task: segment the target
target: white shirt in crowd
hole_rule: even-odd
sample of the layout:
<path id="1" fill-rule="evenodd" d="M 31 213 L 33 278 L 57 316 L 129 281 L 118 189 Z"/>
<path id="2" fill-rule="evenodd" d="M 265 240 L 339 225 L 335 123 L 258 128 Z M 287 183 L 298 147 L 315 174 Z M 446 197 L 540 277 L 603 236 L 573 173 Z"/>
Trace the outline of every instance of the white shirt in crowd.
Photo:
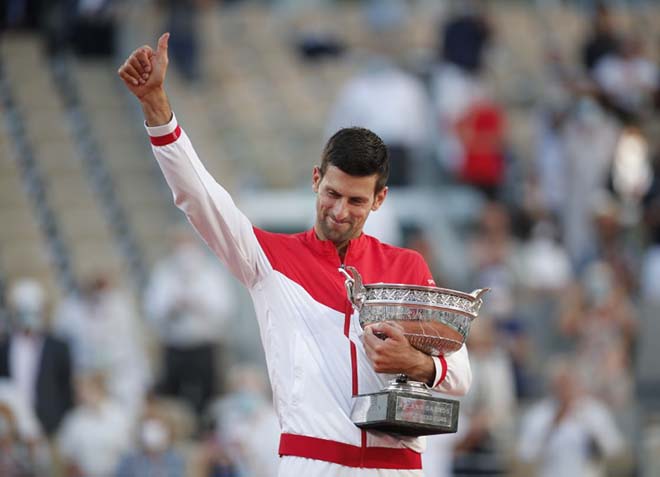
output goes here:
<path id="1" fill-rule="evenodd" d="M 79 372 L 90 370 L 102 371 L 106 375 L 108 388 L 111 395 L 121 401 L 128 413 L 138 413 L 150 382 L 151 374 L 145 344 L 142 340 L 143 333 L 137 317 L 137 312 L 130 299 L 122 292 L 112 289 L 100 293 L 95 297 L 70 297 L 64 300 L 55 315 L 54 330 L 71 343 L 75 367 Z"/>
<path id="2" fill-rule="evenodd" d="M 554 422 L 558 411 L 556 401 L 547 399 L 532 407 L 523 418 L 519 437 L 518 454 L 523 461 L 538 464 L 538 476 L 543 477 L 570 476 L 596 477 L 604 475 L 594 458 L 594 449 L 605 458 L 612 457 L 622 450 L 624 443 L 622 435 L 617 427 L 611 414 L 607 408 L 592 398 L 584 397 L 574 405 L 573 409 L 558 423 Z"/>
<path id="3" fill-rule="evenodd" d="M 57 440 L 58 449 L 62 457 L 76 464 L 86 477 L 103 477 L 114 476 L 122 455 L 128 450 L 132 442 L 129 437 L 131 429 L 129 420 L 119 404 L 106 399 L 95 408 L 87 406 L 80 406 L 74 409 L 65 419 Z"/>
<path id="4" fill-rule="evenodd" d="M 32 408 L 35 402 L 35 388 L 43 344 L 43 338 L 40 336 L 18 332 L 14 333 L 10 342 L 9 358 L 10 376 L 26 400 L 26 404 Z"/>
<path id="5" fill-rule="evenodd" d="M 387 144 L 399 144 L 415 148 L 430 147 L 432 116 L 429 98 L 421 82 L 413 76 L 401 70 L 384 58 L 374 58 L 368 61 L 367 69 L 347 83 L 342 89 L 330 115 L 330 119 L 326 127 L 326 136 L 329 136 L 341 128 L 357 126 L 368 128 L 377 134 Z"/>
<path id="6" fill-rule="evenodd" d="M 28 403 L 23 391 L 17 386 L 15 381 L 10 378 L 0 378 L 0 402 L 10 408 L 15 419 L 18 434 L 23 441 L 33 442 L 38 440 L 43 436 L 41 427 L 34 410 Z"/>
<path id="7" fill-rule="evenodd" d="M 155 268 L 145 295 L 145 309 L 156 330 L 163 342 L 169 345 L 185 347 L 213 343 L 223 338 L 226 332 L 228 324 L 236 314 L 236 286 L 229 277 L 217 263 L 216 259 L 206 254 L 202 248 L 194 244 L 178 246 L 173 254 L 159 262 Z"/>

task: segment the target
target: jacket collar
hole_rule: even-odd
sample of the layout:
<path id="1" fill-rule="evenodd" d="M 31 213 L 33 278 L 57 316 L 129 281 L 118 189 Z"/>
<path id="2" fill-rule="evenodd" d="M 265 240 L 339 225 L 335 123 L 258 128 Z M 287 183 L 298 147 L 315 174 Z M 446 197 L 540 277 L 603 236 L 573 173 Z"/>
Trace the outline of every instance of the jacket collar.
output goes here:
<path id="1" fill-rule="evenodd" d="M 324 255 L 337 255 L 337 251 L 333 243 L 328 240 L 320 240 L 317 236 L 313 227 L 306 232 L 304 232 L 302 237 L 305 244 L 315 251 Z M 362 233 L 359 237 L 350 241 L 348 247 L 347 256 L 350 252 L 350 256 L 354 258 L 361 253 L 366 247 L 369 241 L 369 237 L 366 234 Z"/>

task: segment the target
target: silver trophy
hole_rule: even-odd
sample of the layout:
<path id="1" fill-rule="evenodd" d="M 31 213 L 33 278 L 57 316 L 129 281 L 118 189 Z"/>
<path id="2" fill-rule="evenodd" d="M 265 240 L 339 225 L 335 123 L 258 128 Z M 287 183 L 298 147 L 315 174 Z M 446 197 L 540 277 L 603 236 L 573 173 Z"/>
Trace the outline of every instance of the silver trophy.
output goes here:
<path id="1" fill-rule="evenodd" d="M 345 286 L 349 300 L 358 311 L 360 324 L 363 329 L 368 325 L 381 322 L 389 322 L 399 326 L 412 346 L 431 356 L 447 356 L 461 348 L 468 335 L 471 323 L 477 316 L 482 303 L 481 297 L 489 289 L 481 289 L 468 293 L 443 288 L 387 283 L 363 284 L 361 276 L 354 267 L 347 266 L 339 269 L 346 277 Z M 354 423 L 360 428 L 413 436 L 449 433 L 457 432 L 459 401 L 441 398 L 424 383 L 411 381 L 403 374 L 390 381 L 387 387 L 380 392 L 356 396 L 351 416 Z"/>

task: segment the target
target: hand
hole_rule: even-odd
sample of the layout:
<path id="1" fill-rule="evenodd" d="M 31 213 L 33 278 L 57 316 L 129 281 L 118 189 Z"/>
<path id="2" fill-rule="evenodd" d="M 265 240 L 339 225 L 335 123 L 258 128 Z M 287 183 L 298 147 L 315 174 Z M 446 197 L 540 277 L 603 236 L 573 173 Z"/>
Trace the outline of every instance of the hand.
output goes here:
<path id="1" fill-rule="evenodd" d="M 168 65 L 168 45 L 169 33 L 164 33 L 159 39 L 155 53 L 150 46 L 146 45 L 135 50 L 118 70 L 118 74 L 124 82 L 128 89 L 141 101 L 151 93 L 162 90 Z"/>
<path id="2" fill-rule="evenodd" d="M 367 355 L 371 361 L 376 372 L 392 374 L 404 373 L 413 380 L 429 383 L 435 378 L 435 366 L 431 357 L 411 346 L 404 334 L 401 327 L 389 322 L 383 322 L 367 326 L 364 331 L 363 341 Z"/>

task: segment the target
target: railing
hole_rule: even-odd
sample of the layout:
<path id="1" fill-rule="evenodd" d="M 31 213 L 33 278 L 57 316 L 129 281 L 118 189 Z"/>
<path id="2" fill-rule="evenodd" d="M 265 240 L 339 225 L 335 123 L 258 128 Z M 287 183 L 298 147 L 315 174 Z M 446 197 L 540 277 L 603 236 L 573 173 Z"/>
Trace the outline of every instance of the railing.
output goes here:
<path id="1" fill-rule="evenodd" d="M 65 57 L 55 57 L 50 64 L 50 70 L 70 123 L 74 141 L 79 150 L 83 168 L 96 194 L 122 255 L 126 261 L 132 279 L 138 290 L 142 290 L 146 284 L 148 273 L 141 250 L 123 207 L 119 201 L 114 180 L 106 164 L 106 160 L 98 145 L 89 116 L 85 110 L 80 98 L 79 89 L 75 77 L 72 73 L 70 61 Z"/>
<path id="2" fill-rule="evenodd" d="M 4 110 L 4 123 L 16 151 L 15 155 L 23 186 L 30 200 L 41 231 L 45 237 L 51 261 L 58 279 L 58 283 L 65 293 L 75 292 L 78 288 L 71 266 L 71 254 L 62 238 L 56 215 L 50 205 L 47 195 L 47 180 L 43 175 L 35 158 L 32 146 L 25 132 L 25 123 L 20 111 L 14 101 L 12 91 L 4 71 L 4 64 L 0 58 L 0 102 Z"/>

